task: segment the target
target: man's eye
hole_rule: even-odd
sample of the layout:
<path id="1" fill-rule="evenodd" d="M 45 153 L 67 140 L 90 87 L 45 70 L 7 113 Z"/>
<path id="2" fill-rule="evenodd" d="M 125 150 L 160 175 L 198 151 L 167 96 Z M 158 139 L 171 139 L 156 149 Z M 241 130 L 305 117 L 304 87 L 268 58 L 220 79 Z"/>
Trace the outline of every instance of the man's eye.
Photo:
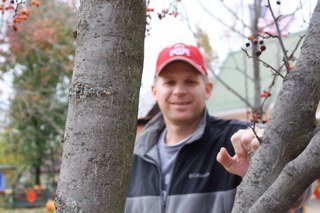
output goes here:
<path id="1" fill-rule="evenodd" d="M 166 80 L 165 85 L 174 85 L 175 82 L 173 81 L 167 81 Z"/>
<path id="2" fill-rule="evenodd" d="M 192 85 L 197 84 L 197 82 L 193 80 L 187 80 L 186 83 Z"/>

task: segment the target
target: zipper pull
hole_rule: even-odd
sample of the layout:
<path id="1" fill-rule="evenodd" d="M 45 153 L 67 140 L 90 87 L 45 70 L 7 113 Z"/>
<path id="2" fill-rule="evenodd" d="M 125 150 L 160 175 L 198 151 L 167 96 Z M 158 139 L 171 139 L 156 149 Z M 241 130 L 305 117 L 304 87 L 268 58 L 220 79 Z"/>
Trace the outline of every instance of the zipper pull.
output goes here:
<path id="1" fill-rule="evenodd" d="M 163 191 L 161 193 L 161 210 L 162 208 L 161 212 L 164 213 L 166 212 L 166 193 L 167 192 Z"/>

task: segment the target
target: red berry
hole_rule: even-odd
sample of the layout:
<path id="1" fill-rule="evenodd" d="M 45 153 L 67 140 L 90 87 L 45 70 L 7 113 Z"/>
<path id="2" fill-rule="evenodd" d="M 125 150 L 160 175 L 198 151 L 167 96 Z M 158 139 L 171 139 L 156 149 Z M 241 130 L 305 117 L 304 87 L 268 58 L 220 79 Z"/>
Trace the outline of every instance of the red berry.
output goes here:
<path id="1" fill-rule="evenodd" d="M 261 55 L 261 51 L 257 51 L 256 54 L 257 58 L 258 57 Z"/>
<path id="2" fill-rule="evenodd" d="M 260 48 L 261 51 L 265 51 L 266 50 L 266 46 L 265 45 L 261 45 Z"/>

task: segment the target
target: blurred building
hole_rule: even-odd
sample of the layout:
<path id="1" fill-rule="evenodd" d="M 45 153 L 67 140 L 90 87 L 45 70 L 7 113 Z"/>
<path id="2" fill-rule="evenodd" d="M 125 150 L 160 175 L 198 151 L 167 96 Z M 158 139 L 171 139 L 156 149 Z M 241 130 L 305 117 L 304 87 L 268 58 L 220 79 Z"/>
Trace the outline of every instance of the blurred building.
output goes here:
<path id="1" fill-rule="evenodd" d="M 207 106 L 209 113 L 218 117 L 227 118 L 235 118 L 246 121 L 249 117 L 248 112 L 249 108 L 245 102 L 238 97 L 240 96 L 253 105 L 254 95 L 254 80 L 252 59 L 247 57 L 243 50 L 230 53 L 219 70 L 218 76 L 221 81 L 217 79 L 213 79 L 214 86 L 212 94 L 210 98 L 207 102 Z M 281 66 L 283 55 L 278 40 L 275 38 L 271 38 L 264 41 L 264 45 L 268 48 L 263 52 L 259 58 L 267 64 L 260 63 L 261 91 L 268 90 L 273 80 L 274 74 L 271 69 L 266 66 L 269 65 L 277 69 Z M 295 50 L 294 59 L 298 59 L 300 52 L 300 48 L 302 43 L 297 47 L 298 42 L 305 32 L 301 32 L 292 34 L 283 40 L 289 55 Z M 283 80 L 281 77 L 277 77 L 270 92 L 272 95 L 266 100 L 264 111 L 269 115 L 281 88 Z M 292 60 L 290 64 L 293 68 L 296 61 Z M 250 46 L 247 50 L 250 55 L 251 53 L 251 49 Z M 320 117 L 320 108 L 317 114 L 318 119 Z M 233 92 L 234 90 L 238 95 Z"/>

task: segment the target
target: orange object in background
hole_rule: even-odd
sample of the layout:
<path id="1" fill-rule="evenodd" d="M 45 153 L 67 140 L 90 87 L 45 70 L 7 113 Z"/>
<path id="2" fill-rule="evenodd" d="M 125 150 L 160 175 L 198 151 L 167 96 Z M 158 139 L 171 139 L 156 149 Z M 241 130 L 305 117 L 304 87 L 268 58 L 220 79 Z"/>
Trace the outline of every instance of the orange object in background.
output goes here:
<path id="1" fill-rule="evenodd" d="M 45 206 L 45 207 L 50 213 L 54 212 L 55 208 L 55 204 L 53 200 L 48 200 Z"/>
<path id="2" fill-rule="evenodd" d="M 320 179 L 317 180 L 317 185 L 314 191 L 314 195 L 316 198 L 316 199 L 320 200 Z"/>
<path id="3" fill-rule="evenodd" d="M 26 193 L 26 201 L 30 203 L 34 203 L 36 201 L 37 197 L 37 195 L 35 191 L 33 190 L 27 190 Z"/>

